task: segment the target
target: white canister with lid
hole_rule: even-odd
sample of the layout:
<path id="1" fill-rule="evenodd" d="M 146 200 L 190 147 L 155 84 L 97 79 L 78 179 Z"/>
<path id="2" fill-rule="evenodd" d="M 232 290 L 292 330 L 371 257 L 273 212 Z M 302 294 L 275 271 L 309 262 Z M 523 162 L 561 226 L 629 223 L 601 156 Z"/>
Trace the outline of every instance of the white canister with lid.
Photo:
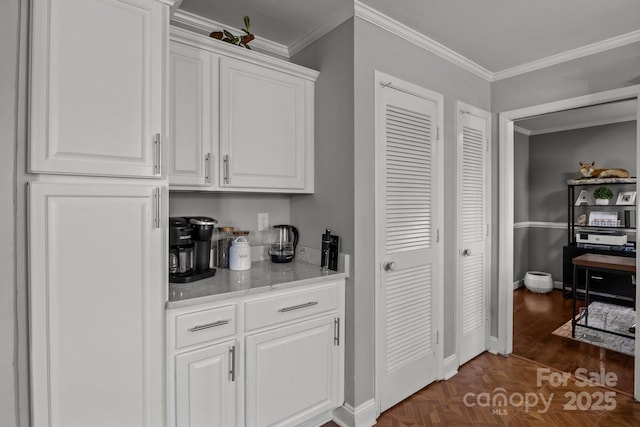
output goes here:
<path id="1" fill-rule="evenodd" d="M 251 268 L 251 250 L 249 242 L 246 237 L 241 235 L 235 238 L 232 243 L 229 253 L 229 268 L 232 270 L 247 270 Z"/>

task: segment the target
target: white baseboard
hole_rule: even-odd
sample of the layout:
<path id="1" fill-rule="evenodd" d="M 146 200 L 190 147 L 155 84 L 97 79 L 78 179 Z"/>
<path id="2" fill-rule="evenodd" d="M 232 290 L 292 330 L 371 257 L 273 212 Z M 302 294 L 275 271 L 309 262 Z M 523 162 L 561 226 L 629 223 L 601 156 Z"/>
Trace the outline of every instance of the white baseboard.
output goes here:
<path id="1" fill-rule="evenodd" d="M 490 336 L 487 342 L 487 349 L 490 353 L 498 355 L 499 354 L 504 354 L 504 352 L 500 345 L 498 338 L 493 336 Z"/>
<path id="2" fill-rule="evenodd" d="M 451 378 L 457 374 L 459 365 L 457 355 L 453 354 L 445 359 L 443 363 L 443 380 L 447 380 Z"/>
<path id="3" fill-rule="evenodd" d="M 333 415 L 333 421 L 342 427 L 370 427 L 376 425 L 376 403 L 374 399 L 367 400 L 356 408 L 346 403 L 342 406 L 334 410 Z"/>
<path id="4" fill-rule="evenodd" d="M 513 285 L 513 289 L 515 290 L 519 288 L 524 286 L 524 281 L 522 280 L 516 280 L 518 281 L 514 281 Z"/>

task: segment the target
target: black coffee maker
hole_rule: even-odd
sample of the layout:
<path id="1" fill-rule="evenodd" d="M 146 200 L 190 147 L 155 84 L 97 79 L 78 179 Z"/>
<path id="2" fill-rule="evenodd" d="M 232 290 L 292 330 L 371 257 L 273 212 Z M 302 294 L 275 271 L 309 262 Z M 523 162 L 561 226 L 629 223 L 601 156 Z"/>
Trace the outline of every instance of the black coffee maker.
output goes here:
<path id="1" fill-rule="evenodd" d="M 170 217 L 169 242 L 170 246 L 169 259 L 169 281 L 173 283 L 186 283 L 191 282 L 215 275 L 216 270 L 210 267 L 211 238 L 217 220 L 209 217 Z"/>

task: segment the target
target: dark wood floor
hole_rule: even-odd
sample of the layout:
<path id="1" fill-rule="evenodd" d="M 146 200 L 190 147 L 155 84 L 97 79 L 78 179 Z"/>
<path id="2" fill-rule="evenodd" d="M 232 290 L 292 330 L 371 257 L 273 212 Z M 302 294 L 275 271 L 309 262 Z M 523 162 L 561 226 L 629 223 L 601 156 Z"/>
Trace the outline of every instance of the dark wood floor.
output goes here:
<path id="1" fill-rule="evenodd" d="M 578 368 L 584 368 L 591 372 L 598 372 L 602 369 L 616 374 L 618 378 L 618 383 L 614 388 L 618 391 L 633 395 L 634 357 L 552 334 L 554 330 L 571 318 L 572 312 L 572 300 L 563 298 L 561 290 L 555 290 L 548 294 L 537 294 L 529 291 L 525 288 L 520 288 L 514 292 L 514 323 L 513 354 L 529 359 L 564 372 L 574 373 Z"/>
<path id="2" fill-rule="evenodd" d="M 640 426 L 640 403 L 633 400 L 633 357 L 555 336 L 550 333 L 570 318 L 572 309 L 570 300 L 564 300 L 559 290 L 547 295 L 534 294 L 523 288 L 514 292 L 514 354 L 510 356 L 495 355 L 485 352 L 459 368 L 458 374 L 446 381 L 439 381 L 428 386 L 381 414 L 376 423 L 378 427 L 475 426 Z M 544 374 L 561 378 L 561 372 L 574 372 L 579 366 L 598 373 L 602 367 L 607 372 L 616 372 L 618 379 L 616 390 L 584 384 L 572 377 L 568 377 L 565 384 L 554 384 L 542 378 Z M 485 404 L 480 396 L 495 397 L 502 388 L 509 400 L 506 406 Z M 330 422 L 323 427 L 338 427 L 336 423 Z"/>
<path id="3" fill-rule="evenodd" d="M 381 414 L 376 423 L 378 427 L 472 426 L 497 426 L 501 425 L 516 426 L 640 426 L 640 404 L 626 395 L 598 387 L 579 384 L 572 378 L 567 379 L 566 384 L 555 386 L 544 380 L 538 382 L 539 369 L 548 369 L 518 356 L 500 356 L 485 352 L 460 368 L 457 375 L 446 381 L 439 381 L 423 389 Z M 506 405 L 492 404 L 493 397 L 500 393 L 501 387 L 508 400 Z M 489 401 L 483 400 L 482 393 L 488 393 Z M 334 427 L 339 426 L 332 422 L 324 425 Z"/>

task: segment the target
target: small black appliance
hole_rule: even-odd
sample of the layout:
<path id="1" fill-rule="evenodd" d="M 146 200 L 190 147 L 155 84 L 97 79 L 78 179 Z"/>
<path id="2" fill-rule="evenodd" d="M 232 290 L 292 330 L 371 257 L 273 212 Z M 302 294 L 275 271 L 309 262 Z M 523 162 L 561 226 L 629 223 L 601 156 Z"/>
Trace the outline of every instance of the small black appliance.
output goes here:
<path id="1" fill-rule="evenodd" d="M 170 245 L 169 262 L 169 281 L 173 283 L 186 283 L 191 282 L 215 275 L 216 270 L 210 267 L 211 238 L 217 220 L 209 217 L 171 217 L 170 222 L 169 240 Z"/>

